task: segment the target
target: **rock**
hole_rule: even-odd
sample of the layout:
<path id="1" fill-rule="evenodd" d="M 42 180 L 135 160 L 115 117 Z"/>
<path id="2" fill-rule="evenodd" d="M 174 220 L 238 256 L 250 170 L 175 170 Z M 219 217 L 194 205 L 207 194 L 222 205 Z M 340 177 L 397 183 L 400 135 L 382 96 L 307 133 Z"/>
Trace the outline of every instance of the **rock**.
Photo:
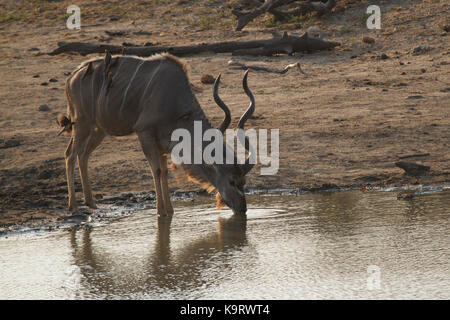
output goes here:
<path id="1" fill-rule="evenodd" d="M 411 162 L 401 161 L 395 163 L 396 166 L 404 170 L 407 175 L 410 175 L 416 177 L 421 176 L 426 174 L 430 171 L 430 167 L 415 163 Z"/>
<path id="2" fill-rule="evenodd" d="M 314 38 L 322 38 L 322 32 L 320 28 L 316 26 L 312 26 L 307 29 L 308 36 L 310 36 Z"/>
<path id="3" fill-rule="evenodd" d="M 48 82 L 44 82 L 39 85 L 43 86 L 47 86 L 48 84 Z"/>
<path id="4" fill-rule="evenodd" d="M 312 192 L 329 191 L 333 191 L 339 188 L 338 187 L 336 184 L 329 183 L 325 183 L 318 187 L 313 187 L 308 190 Z"/>
<path id="5" fill-rule="evenodd" d="M 421 68 L 421 72 L 424 73 L 426 72 L 426 69 L 425 68 Z"/>
<path id="6" fill-rule="evenodd" d="M 448 24 L 442 24 L 441 23 L 440 28 L 446 32 L 450 32 L 450 24 L 446 23 Z"/>
<path id="7" fill-rule="evenodd" d="M 38 109 L 40 111 L 50 111 L 50 109 L 47 104 L 41 104 Z"/>
<path id="8" fill-rule="evenodd" d="M 406 192 L 402 192 L 398 194 L 397 197 L 398 200 L 410 200 L 415 199 L 415 195 L 414 193 Z"/>
<path id="9" fill-rule="evenodd" d="M 52 174 L 52 172 L 48 170 L 45 170 L 40 173 L 39 172 L 38 179 L 47 179 L 51 178 Z"/>
<path id="10" fill-rule="evenodd" d="M 413 50 L 413 54 L 419 54 L 424 53 L 430 50 L 430 49 L 428 45 L 421 45 L 419 46 L 414 48 Z"/>
<path id="11" fill-rule="evenodd" d="M 212 75 L 208 74 L 203 74 L 201 78 L 201 82 L 204 84 L 212 84 L 215 82 L 215 78 Z"/>
<path id="12" fill-rule="evenodd" d="M 39 74 L 35 74 L 34 76 L 33 74 L 33 78 L 38 78 L 41 76 Z"/>
<path id="13" fill-rule="evenodd" d="M 357 55 L 353 55 L 349 58 L 353 59 L 357 58 Z"/>
<path id="14" fill-rule="evenodd" d="M 58 80 L 54 78 L 50 78 L 49 81 L 50 82 L 58 82 Z"/>
<path id="15" fill-rule="evenodd" d="M 386 55 L 388 54 L 382 53 L 380 57 L 383 61 L 384 60 L 389 59 L 389 56 Z"/>
<path id="16" fill-rule="evenodd" d="M 364 36 L 362 40 L 365 43 L 371 44 L 375 43 L 375 39 L 371 37 L 365 36 Z"/>
<path id="17" fill-rule="evenodd" d="M 10 139 L 5 141 L 1 144 L 0 145 L 0 149 L 7 148 L 16 147 L 20 145 L 20 141 L 16 139 Z"/>

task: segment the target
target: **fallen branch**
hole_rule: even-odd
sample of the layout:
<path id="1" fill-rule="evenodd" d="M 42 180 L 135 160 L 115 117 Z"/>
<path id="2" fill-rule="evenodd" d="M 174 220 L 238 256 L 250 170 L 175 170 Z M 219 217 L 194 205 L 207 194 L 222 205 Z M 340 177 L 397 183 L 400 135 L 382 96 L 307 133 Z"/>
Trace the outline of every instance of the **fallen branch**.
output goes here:
<path id="1" fill-rule="evenodd" d="M 266 12 L 274 14 L 277 19 L 280 20 L 293 16 L 303 15 L 312 12 L 317 12 L 318 15 L 322 15 L 331 11 L 336 6 L 337 0 L 329 0 L 325 3 L 320 1 L 310 2 L 304 2 L 300 3 L 298 8 L 283 11 L 276 8 L 295 2 L 297 0 L 268 0 L 252 11 L 248 12 L 242 12 L 236 9 L 231 12 L 236 15 L 238 22 L 237 21 L 236 31 L 242 30 L 247 24 L 260 15 Z M 254 0 L 255 3 L 260 1 Z"/>
<path id="2" fill-rule="evenodd" d="M 268 11 L 274 7 L 274 6 L 278 6 L 290 3 L 294 1 L 295 0 L 268 0 L 263 3 L 263 4 L 252 11 L 251 12 L 243 13 L 239 10 L 233 10 L 232 13 L 237 16 L 238 22 L 236 27 L 236 31 L 240 31 L 241 30 L 251 21 L 258 16 Z"/>
<path id="3" fill-rule="evenodd" d="M 229 67 L 237 67 L 244 70 L 251 69 L 257 71 L 262 71 L 272 73 L 284 74 L 291 69 L 296 68 L 297 68 L 299 72 L 306 75 L 306 74 L 301 68 L 300 62 L 295 63 L 287 65 L 282 69 L 274 69 L 256 65 L 246 65 L 242 63 L 232 60 L 228 61 L 228 63 Z"/>
<path id="4" fill-rule="evenodd" d="M 339 43 L 311 37 L 306 33 L 301 36 L 289 35 L 286 33 L 281 37 L 274 37 L 271 39 L 247 41 L 235 41 L 212 43 L 204 43 L 196 45 L 184 46 L 127 46 L 111 45 L 76 42 L 58 42 L 58 48 L 47 54 L 54 55 L 70 52 L 76 52 L 82 55 L 97 53 L 102 54 L 107 50 L 112 54 L 124 54 L 142 56 L 150 56 L 157 53 L 167 52 L 177 56 L 191 55 L 206 52 L 222 53 L 231 52 L 235 55 L 257 55 L 292 54 L 295 52 L 307 52 L 330 49 L 340 45 Z"/>

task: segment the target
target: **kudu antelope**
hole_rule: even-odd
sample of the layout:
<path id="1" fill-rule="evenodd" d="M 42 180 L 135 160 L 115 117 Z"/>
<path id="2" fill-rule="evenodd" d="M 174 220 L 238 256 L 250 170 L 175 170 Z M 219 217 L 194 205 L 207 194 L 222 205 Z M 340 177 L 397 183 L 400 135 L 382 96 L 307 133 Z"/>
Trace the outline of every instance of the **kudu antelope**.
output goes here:
<path id="1" fill-rule="evenodd" d="M 69 198 L 69 211 L 75 211 L 77 207 L 74 184 L 74 162 L 77 157 L 85 201 L 90 208 L 96 208 L 88 178 L 88 157 L 107 135 L 122 136 L 136 132 L 144 153 L 150 164 L 155 185 L 157 209 L 158 215 L 171 215 L 173 211 L 168 190 L 168 181 L 167 156 L 173 147 L 170 134 L 177 128 L 185 128 L 192 134 L 194 130 L 194 121 L 201 121 L 203 130 L 212 128 L 191 89 L 185 65 L 175 57 L 168 54 L 158 55 L 146 59 L 133 56 L 112 56 L 107 52 L 105 57 L 92 59 L 81 64 L 66 81 L 66 95 L 68 103 L 68 116 L 58 116 L 58 122 L 62 128 L 61 132 L 66 131 L 72 135 L 65 153 L 66 170 Z M 217 205 L 227 204 L 235 214 L 245 214 L 247 209 L 244 191 L 245 175 L 255 166 L 247 159 L 244 164 L 203 164 L 182 164 L 188 178 L 200 184 L 210 192 L 216 191 Z M 220 75 L 216 79 L 213 93 L 215 101 L 226 115 L 219 129 L 223 134 L 230 124 L 231 116 L 228 108 L 218 95 Z M 253 113 L 255 106 L 254 97 L 247 85 L 247 72 L 243 80 L 243 87 L 251 102 L 248 108 L 240 119 L 238 126 L 242 130 L 246 121 Z M 249 151 L 249 145 L 244 142 L 245 148 Z M 224 149 L 228 147 L 224 142 Z"/>

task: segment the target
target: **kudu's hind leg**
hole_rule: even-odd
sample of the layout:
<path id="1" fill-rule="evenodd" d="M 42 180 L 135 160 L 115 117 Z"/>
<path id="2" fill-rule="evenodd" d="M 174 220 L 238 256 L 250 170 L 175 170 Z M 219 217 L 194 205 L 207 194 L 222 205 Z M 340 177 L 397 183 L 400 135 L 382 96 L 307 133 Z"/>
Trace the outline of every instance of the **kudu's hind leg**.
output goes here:
<path id="1" fill-rule="evenodd" d="M 162 194 L 166 210 L 166 212 L 170 215 L 172 215 L 174 211 L 172 205 L 171 206 L 170 195 L 168 189 L 168 173 L 167 160 L 167 156 L 165 155 L 160 157 L 161 176 L 161 182 Z"/>
<path id="2" fill-rule="evenodd" d="M 75 192 L 74 179 L 75 153 L 74 146 L 74 134 L 71 138 L 65 153 L 66 175 L 68 188 L 69 204 L 69 211 L 75 211 L 77 208 L 76 196 Z"/>
<path id="3" fill-rule="evenodd" d="M 88 162 L 90 154 L 98 147 L 103 140 L 105 136 L 104 132 L 101 131 L 97 128 L 91 130 L 89 135 L 80 147 L 78 154 L 78 162 L 83 191 L 85 202 L 90 208 L 96 209 L 95 201 L 93 200 L 91 187 L 89 182 L 88 173 Z"/>
<path id="4" fill-rule="evenodd" d="M 166 216 L 167 214 L 164 201 L 162 196 L 161 179 L 162 175 L 161 162 L 160 158 L 161 158 L 160 152 L 155 139 L 154 139 L 150 133 L 144 132 L 138 132 L 138 137 L 145 155 L 150 164 L 153 176 L 155 186 L 156 196 L 157 214 L 160 216 Z"/>

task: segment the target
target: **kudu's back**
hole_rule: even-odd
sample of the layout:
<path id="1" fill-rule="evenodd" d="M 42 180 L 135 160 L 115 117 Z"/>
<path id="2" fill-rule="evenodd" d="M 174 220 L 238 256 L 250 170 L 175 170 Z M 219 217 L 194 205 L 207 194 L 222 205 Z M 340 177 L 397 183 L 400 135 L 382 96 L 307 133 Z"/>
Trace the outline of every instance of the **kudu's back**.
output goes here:
<path id="1" fill-rule="evenodd" d="M 103 58 L 94 59 L 84 62 L 66 82 L 66 93 L 68 101 L 68 113 L 72 122 L 80 121 L 90 122 L 110 135 L 119 136 L 154 128 L 155 133 L 161 134 L 173 130 L 174 118 L 181 116 L 190 109 L 198 112 L 198 104 L 191 90 L 184 64 L 174 57 L 169 55 L 158 55 L 147 59 L 131 56 L 112 56 L 109 61 Z"/>

